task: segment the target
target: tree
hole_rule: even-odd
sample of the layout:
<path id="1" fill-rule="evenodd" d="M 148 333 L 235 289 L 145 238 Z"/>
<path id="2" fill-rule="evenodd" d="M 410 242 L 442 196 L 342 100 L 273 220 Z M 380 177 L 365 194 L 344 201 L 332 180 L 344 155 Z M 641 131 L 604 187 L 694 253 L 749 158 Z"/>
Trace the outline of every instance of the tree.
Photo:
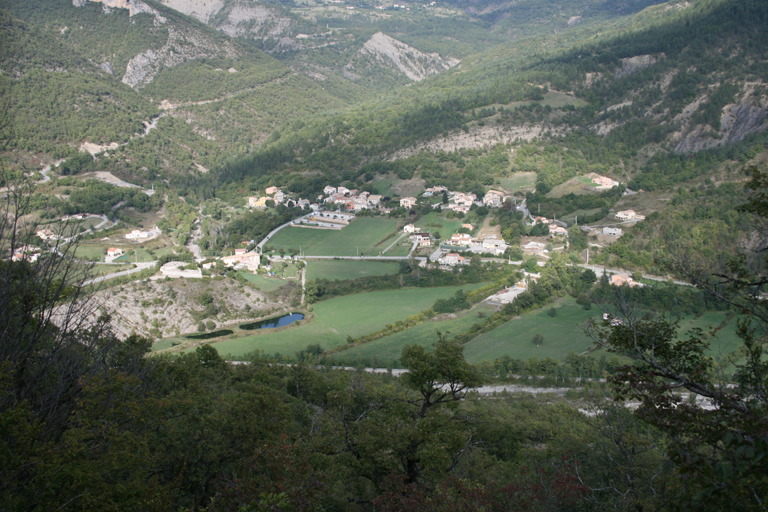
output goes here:
<path id="1" fill-rule="evenodd" d="M 543 336 L 542 335 L 537 333 L 536 335 L 535 333 L 531 341 L 534 344 L 538 347 L 540 347 L 544 340 Z"/>
<path id="2" fill-rule="evenodd" d="M 632 358 L 633 362 L 614 370 L 611 380 L 617 399 L 639 400 L 641 404 L 637 411 L 639 417 L 657 427 L 669 436 L 669 454 L 681 472 L 696 484 L 697 490 L 694 503 L 700 507 L 724 507 L 738 503 L 741 510 L 764 510 L 768 493 L 768 363 L 765 359 L 763 349 L 768 331 L 768 306 L 761 296 L 761 288 L 768 283 L 766 270 L 768 205 L 765 190 L 768 179 L 765 173 L 751 169 L 747 190 L 750 199 L 740 208 L 755 215 L 752 252 L 741 252 L 726 259 L 724 254 L 717 255 L 723 265 L 702 257 L 700 241 L 671 231 L 663 236 L 669 250 L 664 262 L 668 267 L 717 299 L 727 302 L 741 311 L 744 319 L 738 322 L 738 334 L 744 342 L 741 352 L 744 361 L 734 365 L 733 379 L 738 386 L 730 387 L 726 377 L 708 354 L 710 334 L 698 329 L 679 334 L 677 322 L 640 313 L 629 299 L 629 289 L 611 287 L 613 316 L 622 322 L 591 323 L 589 331 L 600 346 Z M 696 401 L 685 400 L 680 391 L 686 391 L 704 399 L 709 408 Z"/>

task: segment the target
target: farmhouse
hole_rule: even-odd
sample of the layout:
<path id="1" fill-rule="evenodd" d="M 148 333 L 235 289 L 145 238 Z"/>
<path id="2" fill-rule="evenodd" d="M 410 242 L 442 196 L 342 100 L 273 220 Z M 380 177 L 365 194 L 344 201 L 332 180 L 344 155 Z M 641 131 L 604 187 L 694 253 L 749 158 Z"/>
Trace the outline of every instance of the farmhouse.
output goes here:
<path id="1" fill-rule="evenodd" d="M 644 220 L 646 217 L 637 213 L 633 210 L 626 210 L 624 211 L 620 211 L 615 214 L 615 217 L 620 220 Z"/>
<path id="2" fill-rule="evenodd" d="M 593 184 L 596 184 L 600 188 L 611 188 L 619 186 L 619 182 L 607 177 L 601 176 L 597 176 L 591 180 Z"/>
<path id="3" fill-rule="evenodd" d="M 615 236 L 621 236 L 622 234 L 622 230 L 623 229 L 619 228 L 603 227 L 602 231 L 604 235 Z"/>
<path id="4" fill-rule="evenodd" d="M 466 257 L 461 256 L 457 253 L 447 253 L 444 257 L 439 260 L 440 263 L 445 265 L 452 266 L 461 265 L 466 264 Z"/>
<path id="5" fill-rule="evenodd" d="M 105 258 L 105 262 L 110 263 L 114 261 L 116 259 L 124 255 L 124 251 L 120 248 L 108 248 L 107 253 Z"/>
<path id="6" fill-rule="evenodd" d="M 420 247 L 425 247 L 431 245 L 431 238 L 429 233 L 420 232 L 422 233 L 415 233 L 408 238 L 418 243 Z"/>
<path id="7" fill-rule="evenodd" d="M 263 197 L 249 197 L 249 207 L 254 208 L 266 208 L 266 202 L 269 198 L 265 196 L 261 196 Z"/>
<path id="8" fill-rule="evenodd" d="M 497 191 L 493 190 L 489 190 L 483 198 L 483 204 L 488 207 L 492 207 L 497 208 L 502 206 L 503 198 L 504 196 L 502 192 Z"/>
<path id="9" fill-rule="evenodd" d="M 44 229 L 37 231 L 36 234 L 41 240 L 54 240 L 59 238 L 54 232 L 48 229 Z"/>
<path id="10" fill-rule="evenodd" d="M 36 262 L 40 256 L 41 252 L 40 248 L 33 246 L 25 245 L 16 249 L 12 256 L 12 261 L 16 262 L 24 260 L 31 262 Z"/>
<path id="11" fill-rule="evenodd" d="M 612 275 L 610 279 L 610 285 L 615 286 L 620 286 L 627 285 L 630 287 L 641 287 L 644 285 L 636 281 L 626 273 L 621 273 Z"/>
<path id="12" fill-rule="evenodd" d="M 375 207 L 379 205 L 381 200 L 382 195 L 369 195 L 367 198 L 368 205 L 371 207 Z"/>
<path id="13" fill-rule="evenodd" d="M 279 190 L 275 193 L 274 198 L 274 200 L 276 204 L 280 204 L 286 199 L 286 195 L 281 191 Z"/>
<path id="14" fill-rule="evenodd" d="M 409 209 L 414 207 L 417 201 L 417 199 L 413 197 L 406 197 L 400 199 L 400 206 Z"/>
<path id="15" fill-rule="evenodd" d="M 323 190 L 323 193 L 326 195 L 336 194 L 337 190 L 335 187 L 329 186 L 325 186 Z"/>
<path id="16" fill-rule="evenodd" d="M 411 234 L 416 232 L 416 229 L 414 225 L 412 224 L 408 224 L 404 226 L 403 231 L 406 233 L 411 233 Z"/>
<path id="17" fill-rule="evenodd" d="M 249 270 L 254 271 L 259 268 L 260 260 L 260 255 L 256 252 L 245 252 L 245 249 L 236 249 L 236 255 L 224 256 L 220 258 L 227 267 L 245 267 Z"/>
<path id="18" fill-rule="evenodd" d="M 472 237 L 468 234 L 464 233 L 456 233 L 451 236 L 450 243 L 451 245 L 455 245 L 466 246 L 470 245 L 472 241 Z"/>
<path id="19" fill-rule="evenodd" d="M 347 188 L 342 186 L 338 186 L 336 192 L 343 195 L 346 194 L 350 193 L 350 189 Z"/>
<path id="20" fill-rule="evenodd" d="M 502 239 L 492 238 L 489 237 L 484 239 L 482 243 L 482 247 L 485 252 L 491 252 L 497 255 L 503 254 L 506 250 L 508 246 L 506 242 Z"/>
<path id="21" fill-rule="evenodd" d="M 568 231 L 564 227 L 555 225 L 556 224 L 550 224 L 549 227 L 550 236 L 552 237 L 557 236 L 566 236 L 568 235 Z"/>
<path id="22" fill-rule="evenodd" d="M 467 214 L 470 210 L 470 206 L 457 204 L 450 204 L 449 203 L 448 208 L 458 213 L 460 213 Z"/>

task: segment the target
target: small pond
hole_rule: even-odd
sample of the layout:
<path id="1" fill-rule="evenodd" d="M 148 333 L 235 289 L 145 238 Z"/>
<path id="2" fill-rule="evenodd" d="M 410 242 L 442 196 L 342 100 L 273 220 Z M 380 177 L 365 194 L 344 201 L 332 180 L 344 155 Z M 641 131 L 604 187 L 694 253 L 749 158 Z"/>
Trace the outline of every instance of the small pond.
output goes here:
<path id="1" fill-rule="evenodd" d="M 276 318 L 273 318 L 241 325 L 238 328 L 245 330 L 252 330 L 272 328 L 285 326 L 303 319 L 304 315 L 300 313 L 293 313 Z"/>

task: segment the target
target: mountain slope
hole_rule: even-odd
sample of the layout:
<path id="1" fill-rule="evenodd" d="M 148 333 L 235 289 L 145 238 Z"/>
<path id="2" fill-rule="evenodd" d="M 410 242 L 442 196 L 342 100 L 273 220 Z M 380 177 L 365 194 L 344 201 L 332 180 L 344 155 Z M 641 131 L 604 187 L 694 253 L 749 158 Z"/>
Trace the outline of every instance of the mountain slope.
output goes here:
<path id="1" fill-rule="evenodd" d="M 449 69 L 459 64 L 459 60 L 454 58 L 443 59 L 439 54 L 435 53 L 426 54 L 381 32 L 376 32 L 362 47 L 344 69 L 357 76 L 375 76 L 376 72 L 371 68 L 382 67 L 392 71 L 398 75 L 403 75 L 412 81 L 419 81 Z"/>

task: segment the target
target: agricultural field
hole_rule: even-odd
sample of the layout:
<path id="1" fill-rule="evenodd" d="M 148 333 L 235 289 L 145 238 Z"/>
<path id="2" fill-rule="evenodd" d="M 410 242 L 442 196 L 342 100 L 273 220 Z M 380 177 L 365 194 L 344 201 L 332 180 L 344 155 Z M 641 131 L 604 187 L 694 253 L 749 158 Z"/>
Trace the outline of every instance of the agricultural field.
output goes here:
<path id="1" fill-rule="evenodd" d="M 559 300 L 551 306 L 536 310 L 510 321 L 490 332 L 482 334 L 465 345 L 464 351 L 468 360 L 474 363 L 484 360 L 492 360 L 505 355 L 518 359 L 526 360 L 532 357 L 543 358 L 548 357 L 560 360 L 570 352 L 581 353 L 590 349 L 594 345 L 584 332 L 582 326 L 591 318 L 599 319 L 602 311 L 594 306 L 590 311 L 586 311 L 571 298 Z M 544 340 L 539 348 L 531 342 L 535 334 L 540 334 Z M 557 313 L 555 317 L 549 317 L 550 307 L 555 307 Z"/>
<path id="2" fill-rule="evenodd" d="M 399 262 L 371 261 L 328 260 L 310 261 L 307 262 L 307 280 L 313 280 L 319 278 L 333 280 L 344 280 L 373 275 L 377 275 L 396 274 L 399 270 Z"/>
<path id="3" fill-rule="evenodd" d="M 291 226 L 281 230 L 268 242 L 267 246 L 278 250 L 282 249 L 287 252 L 291 250 L 301 250 L 304 255 L 311 256 L 341 256 L 376 255 L 387 246 L 387 242 L 381 243 L 385 238 L 397 228 L 397 220 L 385 218 L 358 218 L 341 230 L 332 230 L 303 228 Z"/>
<path id="4" fill-rule="evenodd" d="M 397 321 L 431 307 L 437 299 L 450 297 L 459 289 L 471 290 L 482 286 L 486 283 L 472 285 L 434 288 L 421 288 L 364 293 L 335 298 L 313 305 L 311 319 L 302 321 L 300 326 L 283 328 L 277 331 L 249 335 L 212 344 L 220 354 L 237 359 L 248 353 L 259 350 L 267 354 L 293 354 L 311 344 L 319 344 L 325 349 L 334 348 L 347 342 L 347 337 L 358 337 L 381 329 L 386 325 Z"/>
<path id="5" fill-rule="evenodd" d="M 535 190 L 537 175 L 535 172 L 515 172 L 511 177 L 499 179 L 500 184 L 503 189 L 510 193 L 514 193 Z"/>
<path id="6" fill-rule="evenodd" d="M 239 275 L 243 276 L 247 281 L 254 284 L 260 291 L 269 292 L 273 291 L 287 283 L 287 281 L 283 279 L 275 277 L 269 277 L 248 272 L 240 271 Z"/>
<path id="7" fill-rule="evenodd" d="M 434 233 L 438 231 L 443 239 L 450 239 L 451 235 L 457 232 L 461 225 L 468 222 L 468 220 L 456 218 L 451 219 L 447 217 L 445 213 L 439 212 L 430 212 L 414 224 L 421 231 L 425 231 Z"/>
<path id="8" fill-rule="evenodd" d="M 452 315 L 448 318 L 440 317 L 386 337 L 376 340 L 345 350 L 335 353 L 331 356 L 345 364 L 359 365 L 358 361 L 376 366 L 398 366 L 403 347 L 408 345 L 419 345 L 429 347 L 437 341 L 437 331 L 448 334 L 449 338 L 467 331 L 474 324 L 484 321 L 479 315 L 489 315 L 493 313 L 493 308 L 482 303 L 469 310 L 458 315 Z"/>
<path id="9" fill-rule="evenodd" d="M 505 355 L 518 359 L 526 360 L 532 357 L 562 360 L 569 352 L 582 353 L 593 348 L 593 341 L 584 333 L 584 326 L 589 319 L 599 319 L 603 312 L 597 306 L 586 312 L 572 297 L 559 300 L 553 305 L 557 312 L 555 318 L 549 315 L 550 306 L 525 314 L 519 318 L 512 320 L 492 331 L 479 336 L 465 345 L 465 355 L 470 362 L 475 363 L 485 360 L 492 360 Z M 722 312 L 708 312 L 699 317 L 688 317 L 681 320 L 679 333 L 683 333 L 692 328 L 723 327 L 712 342 L 710 352 L 713 357 L 723 357 L 739 347 L 741 341 L 736 335 L 734 319 L 727 321 L 727 314 Z M 534 334 L 540 334 L 545 341 L 538 348 L 532 341 Z M 595 354 L 606 353 L 600 349 Z"/>

